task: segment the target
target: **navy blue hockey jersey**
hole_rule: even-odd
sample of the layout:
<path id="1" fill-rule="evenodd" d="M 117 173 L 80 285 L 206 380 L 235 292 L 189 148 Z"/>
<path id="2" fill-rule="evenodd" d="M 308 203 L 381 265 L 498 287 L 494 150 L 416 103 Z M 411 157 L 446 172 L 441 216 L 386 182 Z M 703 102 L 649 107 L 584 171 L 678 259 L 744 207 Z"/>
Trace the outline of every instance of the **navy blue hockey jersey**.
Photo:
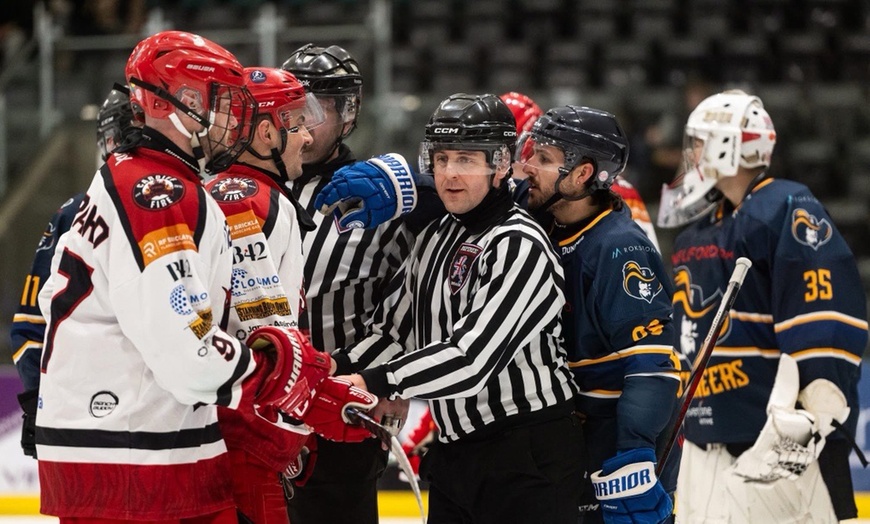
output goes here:
<path id="1" fill-rule="evenodd" d="M 826 378 L 839 386 L 853 408 L 848 425 L 853 432 L 857 418 L 857 386 L 861 358 L 868 341 L 866 299 L 853 255 L 824 208 L 805 186 L 794 182 L 767 178 L 760 182 L 735 210 L 723 207 L 684 230 L 676 238 L 672 258 L 675 286 L 674 303 L 675 323 L 680 330 L 680 349 L 684 369 L 689 369 L 708 331 L 736 260 L 743 255 L 753 262 L 722 331 L 685 420 L 685 434 L 693 443 L 753 443 L 766 420 L 766 406 L 782 351 L 791 354 L 799 363 L 801 389 L 816 378 Z"/>
<path id="2" fill-rule="evenodd" d="M 51 261 L 59 238 L 68 231 L 85 193 L 81 193 L 66 201 L 52 217 L 38 244 L 30 272 L 25 279 L 18 310 L 14 316 L 10 334 L 14 361 L 26 391 L 38 388 L 40 376 L 40 358 L 46 323 L 37 303 L 37 295 L 50 274 Z"/>
<path id="3" fill-rule="evenodd" d="M 674 348 L 676 333 L 672 323 L 672 286 L 657 250 L 642 230 L 633 222 L 627 209 L 607 210 L 571 231 L 560 232 L 556 225 L 550 234 L 565 271 L 567 303 L 564 319 L 570 364 L 580 391 L 576 401 L 577 409 L 591 419 L 615 419 L 616 433 L 607 447 L 609 452 L 640 447 L 656 447 L 656 441 L 671 415 L 666 406 L 675 405 L 679 377 L 678 370 L 679 362 Z M 650 409 L 651 405 L 665 409 Z"/>

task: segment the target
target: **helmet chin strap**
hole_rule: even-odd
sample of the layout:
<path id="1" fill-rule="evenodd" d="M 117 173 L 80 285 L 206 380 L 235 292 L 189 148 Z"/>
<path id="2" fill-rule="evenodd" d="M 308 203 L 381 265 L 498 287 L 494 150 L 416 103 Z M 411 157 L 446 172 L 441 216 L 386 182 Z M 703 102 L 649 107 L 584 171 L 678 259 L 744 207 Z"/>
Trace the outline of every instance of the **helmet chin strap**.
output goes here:
<path id="1" fill-rule="evenodd" d="M 563 199 L 567 201 L 579 201 L 591 195 L 588 186 L 577 196 L 568 196 L 560 191 L 560 186 L 570 173 L 571 172 L 564 167 L 559 167 L 559 175 L 554 183 L 554 194 L 539 207 L 538 211 L 548 211 L 552 205 Z"/>
<path id="2" fill-rule="evenodd" d="M 249 143 L 246 150 L 260 160 L 267 160 L 271 158 L 278 172 L 277 176 L 272 176 L 273 180 L 284 189 L 283 192 L 290 201 L 295 210 L 298 222 L 302 230 L 307 232 L 314 231 L 317 227 L 313 220 L 306 210 L 297 200 L 290 190 L 290 184 L 289 175 L 282 157 L 287 145 L 287 133 L 286 129 L 280 128 L 281 144 L 280 150 L 276 147 L 271 147 L 269 156 L 258 153 Z"/>

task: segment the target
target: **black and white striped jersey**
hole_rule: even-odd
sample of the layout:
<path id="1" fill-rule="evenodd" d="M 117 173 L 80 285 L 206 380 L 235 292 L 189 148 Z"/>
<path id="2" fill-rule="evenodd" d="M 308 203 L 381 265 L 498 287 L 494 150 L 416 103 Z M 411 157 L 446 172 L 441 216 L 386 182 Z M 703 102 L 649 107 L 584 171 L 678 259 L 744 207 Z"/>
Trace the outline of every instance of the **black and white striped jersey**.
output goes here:
<path id="1" fill-rule="evenodd" d="M 427 399 L 442 442 L 453 442 L 509 417 L 529 414 L 566 403 L 575 393 L 562 340 L 561 311 L 565 303 L 563 270 L 542 228 L 526 212 L 513 205 L 505 190 L 506 206 L 488 227 L 471 230 L 451 215 L 427 227 L 419 236 L 412 253 L 392 285 L 389 300 L 376 312 L 370 336 L 335 355 L 341 372 L 360 368 L 370 390 L 380 396 Z"/>
<path id="2" fill-rule="evenodd" d="M 367 323 L 383 296 L 383 290 L 409 253 L 413 242 L 413 237 L 403 220 L 396 220 L 371 230 L 352 229 L 344 231 L 332 216 L 325 216 L 314 209 L 314 200 L 324 185 L 329 182 L 334 171 L 355 161 L 347 146 L 342 145 L 337 160 L 321 165 L 305 165 L 302 177 L 293 182 L 292 192 L 314 220 L 318 228 L 310 232 L 303 231 L 304 277 L 306 308 L 300 319 L 300 328 L 309 331 L 312 344 L 318 349 L 328 351 L 343 347 L 365 336 Z"/>

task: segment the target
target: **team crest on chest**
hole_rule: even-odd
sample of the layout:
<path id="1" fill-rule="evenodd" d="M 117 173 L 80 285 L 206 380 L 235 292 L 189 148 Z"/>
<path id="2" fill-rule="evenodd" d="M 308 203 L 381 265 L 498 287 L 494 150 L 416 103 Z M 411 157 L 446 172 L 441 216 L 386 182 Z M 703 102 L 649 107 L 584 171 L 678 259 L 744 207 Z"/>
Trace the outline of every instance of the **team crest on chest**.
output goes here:
<path id="1" fill-rule="evenodd" d="M 178 178 L 172 176 L 160 174 L 152 174 L 141 179 L 134 185 L 133 192 L 133 199 L 139 206 L 147 210 L 157 210 L 164 209 L 180 201 L 184 194 L 184 186 Z"/>
<path id="2" fill-rule="evenodd" d="M 636 261 L 627 261 L 623 267 L 623 286 L 626 293 L 633 298 L 651 303 L 654 297 L 662 291 L 662 286 L 651 269 L 640 266 Z"/>
<path id="3" fill-rule="evenodd" d="M 467 243 L 463 243 L 457 250 L 453 257 L 449 270 L 448 280 L 452 294 L 456 294 L 464 285 L 467 280 L 470 270 L 472 264 L 482 251 L 482 248 L 476 245 Z"/>
<path id="4" fill-rule="evenodd" d="M 218 180 L 212 187 L 210 193 L 216 200 L 226 202 L 232 202 L 239 201 L 257 194 L 258 190 L 258 185 L 256 181 L 250 178 L 244 177 L 226 177 Z"/>
<path id="5" fill-rule="evenodd" d="M 818 220 L 815 216 L 811 214 L 802 208 L 798 208 L 793 212 L 791 229 L 793 236 L 798 243 L 805 245 L 815 250 L 830 241 L 832 237 L 832 227 L 827 219 Z"/>

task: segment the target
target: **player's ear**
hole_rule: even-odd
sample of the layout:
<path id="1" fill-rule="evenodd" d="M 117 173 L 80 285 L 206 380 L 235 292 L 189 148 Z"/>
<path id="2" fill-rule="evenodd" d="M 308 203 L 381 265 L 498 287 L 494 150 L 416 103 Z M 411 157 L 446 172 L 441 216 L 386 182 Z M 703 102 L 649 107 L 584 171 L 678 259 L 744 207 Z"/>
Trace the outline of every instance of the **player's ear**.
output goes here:
<path id="1" fill-rule="evenodd" d="M 588 161 L 582 161 L 573 169 L 569 176 L 574 187 L 580 189 L 585 187 L 589 182 L 594 173 L 594 167 L 592 163 Z"/>

